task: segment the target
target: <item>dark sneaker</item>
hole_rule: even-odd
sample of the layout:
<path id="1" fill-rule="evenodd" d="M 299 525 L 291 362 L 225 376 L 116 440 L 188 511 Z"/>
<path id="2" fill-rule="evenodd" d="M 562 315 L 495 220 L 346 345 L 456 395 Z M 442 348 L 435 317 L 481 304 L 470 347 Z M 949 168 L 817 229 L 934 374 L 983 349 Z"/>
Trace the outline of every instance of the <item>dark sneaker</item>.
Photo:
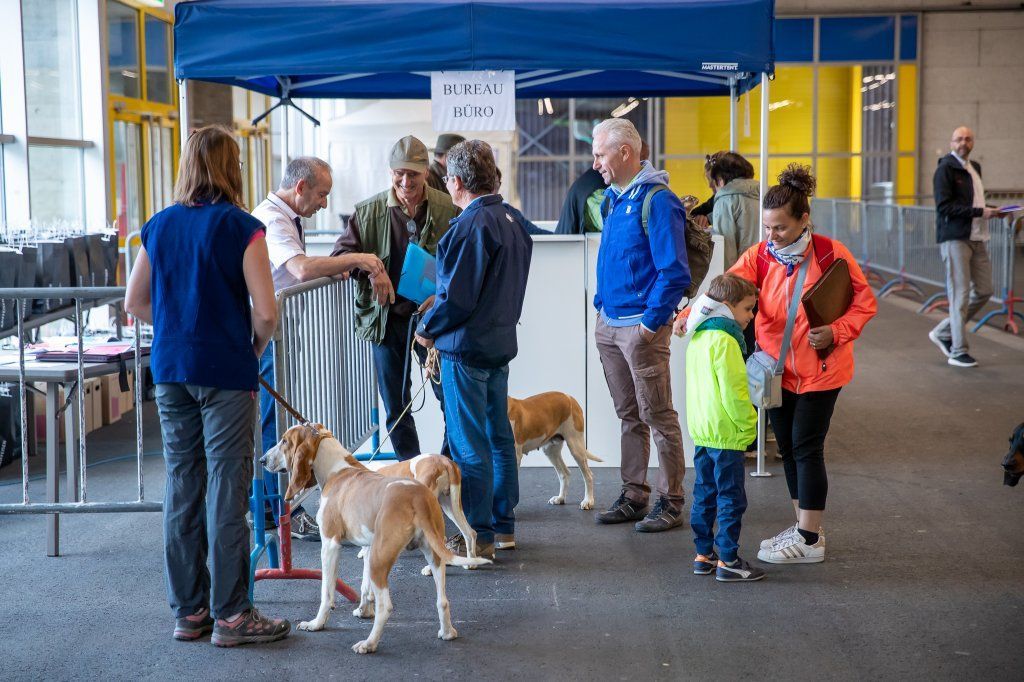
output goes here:
<path id="1" fill-rule="evenodd" d="M 962 353 L 957 355 L 949 357 L 947 361 L 949 365 L 967 368 L 976 367 L 978 363 L 974 358 L 967 353 Z"/>
<path id="2" fill-rule="evenodd" d="M 660 497 L 644 519 L 635 524 L 635 530 L 638 532 L 658 532 L 667 530 L 682 525 L 684 521 L 682 510 L 675 510 L 670 507 L 666 497 Z"/>
<path id="3" fill-rule="evenodd" d="M 302 511 L 291 517 L 290 523 L 291 529 L 291 535 L 293 538 L 311 541 L 320 541 L 320 535 L 319 528 L 314 518 L 310 516 L 307 512 Z"/>
<path id="4" fill-rule="evenodd" d="M 763 579 L 766 575 L 764 570 L 753 566 L 739 557 L 731 564 L 727 564 L 722 561 L 718 561 L 716 572 L 716 580 L 722 582 L 750 582 Z"/>
<path id="5" fill-rule="evenodd" d="M 214 624 L 211 642 L 215 645 L 221 647 L 230 647 L 247 644 L 273 642 L 284 638 L 290 633 L 290 622 L 284 619 L 273 619 L 264 617 L 254 607 L 244 612 L 233 621 L 218 619 Z"/>
<path id="6" fill-rule="evenodd" d="M 693 573 L 696 575 L 708 575 L 714 572 L 719 559 L 718 555 L 713 550 L 709 555 L 697 554 L 693 563 Z"/>
<path id="7" fill-rule="evenodd" d="M 636 521 L 643 518 L 645 513 L 646 504 L 642 504 L 629 500 L 623 491 L 615 502 L 604 512 L 600 512 L 595 515 L 595 519 L 598 523 L 607 524 L 614 524 L 632 521 Z"/>
<path id="8" fill-rule="evenodd" d="M 212 631 L 214 627 L 214 621 L 207 608 L 202 608 L 193 615 L 176 619 L 175 627 L 173 637 L 175 640 L 186 641 L 193 641 Z"/>
<path id="9" fill-rule="evenodd" d="M 940 338 L 935 332 L 935 330 L 933 330 L 928 333 L 928 337 L 940 350 L 947 358 L 952 357 L 952 341 Z"/>
<path id="10" fill-rule="evenodd" d="M 496 550 L 512 550 L 516 549 L 516 542 L 514 534 L 504 534 L 496 533 L 494 545 Z"/>
<path id="11" fill-rule="evenodd" d="M 447 538 L 445 545 L 448 550 L 453 554 L 464 557 L 467 557 L 467 545 L 463 534 L 457 534 Z M 476 557 L 494 560 L 495 556 L 495 544 L 491 543 L 485 544 L 478 541 L 476 545 Z"/>

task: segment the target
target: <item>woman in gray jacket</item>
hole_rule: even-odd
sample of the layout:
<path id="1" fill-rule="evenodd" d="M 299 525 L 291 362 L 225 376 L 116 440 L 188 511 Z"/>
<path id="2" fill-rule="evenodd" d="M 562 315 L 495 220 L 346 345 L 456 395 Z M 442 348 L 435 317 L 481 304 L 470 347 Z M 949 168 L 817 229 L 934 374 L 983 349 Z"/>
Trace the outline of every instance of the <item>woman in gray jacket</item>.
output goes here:
<path id="1" fill-rule="evenodd" d="M 705 164 L 705 171 L 709 184 L 715 191 L 715 199 L 712 217 L 712 232 L 724 236 L 724 266 L 727 271 L 748 248 L 761 241 L 761 227 L 759 223 L 759 185 L 754 179 L 753 165 L 738 153 L 722 151 L 709 156 Z"/>

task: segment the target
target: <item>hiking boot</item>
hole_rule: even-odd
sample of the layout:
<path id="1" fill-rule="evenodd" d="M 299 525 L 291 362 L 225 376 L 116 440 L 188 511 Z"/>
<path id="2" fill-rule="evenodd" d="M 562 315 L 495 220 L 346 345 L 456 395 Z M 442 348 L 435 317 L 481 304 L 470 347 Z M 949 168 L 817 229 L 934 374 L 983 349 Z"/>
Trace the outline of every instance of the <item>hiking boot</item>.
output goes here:
<path id="1" fill-rule="evenodd" d="M 496 550 L 512 550 L 516 549 L 516 542 L 514 534 L 506 534 L 496 533 L 494 545 Z"/>
<path id="2" fill-rule="evenodd" d="M 600 512 L 595 515 L 595 519 L 598 523 L 605 524 L 614 524 L 632 521 L 636 521 L 643 518 L 645 513 L 646 505 L 629 500 L 626 496 L 625 492 L 622 492 L 616 501 L 604 512 Z"/>
<path id="3" fill-rule="evenodd" d="M 451 553 L 463 557 L 467 557 L 467 545 L 463 534 L 456 534 L 446 539 L 445 546 Z M 476 557 L 489 559 L 493 561 L 495 557 L 495 543 L 482 543 L 478 540 L 476 544 Z"/>
<path id="4" fill-rule="evenodd" d="M 318 542 L 320 539 L 320 533 L 319 528 L 314 518 L 304 511 L 299 512 L 299 513 L 292 515 L 290 524 L 292 538 Z"/>
<path id="5" fill-rule="evenodd" d="M 675 510 L 670 506 L 667 497 L 661 496 L 644 519 L 635 524 L 635 531 L 640 532 L 661 532 L 682 525 L 685 520 L 681 509 Z"/>
<path id="6" fill-rule="evenodd" d="M 284 619 L 273 619 L 262 616 L 256 608 L 250 608 L 231 621 L 219 619 L 214 624 L 211 642 L 218 647 L 230 647 L 252 643 L 263 643 L 276 641 L 284 638 L 290 633 L 290 622 Z"/>
<path id="7" fill-rule="evenodd" d="M 211 615 L 208 608 L 203 607 L 197 610 L 193 615 L 184 617 L 178 618 L 176 620 L 173 638 L 180 641 L 193 641 L 212 631 L 214 627 L 214 620 Z"/>

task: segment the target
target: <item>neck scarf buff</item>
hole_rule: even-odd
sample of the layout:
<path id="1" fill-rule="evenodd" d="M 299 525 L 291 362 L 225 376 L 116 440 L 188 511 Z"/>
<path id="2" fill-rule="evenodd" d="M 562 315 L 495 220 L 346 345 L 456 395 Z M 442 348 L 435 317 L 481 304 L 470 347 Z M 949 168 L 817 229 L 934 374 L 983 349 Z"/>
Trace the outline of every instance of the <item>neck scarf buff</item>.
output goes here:
<path id="1" fill-rule="evenodd" d="M 805 228 L 799 238 L 790 245 L 777 249 L 770 240 L 767 244 L 767 250 L 775 260 L 786 267 L 786 277 L 791 276 L 797 267 L 801 264 L 804 259 L 804 255 L 811 240 L 811 232 L 809 228 Z"/>

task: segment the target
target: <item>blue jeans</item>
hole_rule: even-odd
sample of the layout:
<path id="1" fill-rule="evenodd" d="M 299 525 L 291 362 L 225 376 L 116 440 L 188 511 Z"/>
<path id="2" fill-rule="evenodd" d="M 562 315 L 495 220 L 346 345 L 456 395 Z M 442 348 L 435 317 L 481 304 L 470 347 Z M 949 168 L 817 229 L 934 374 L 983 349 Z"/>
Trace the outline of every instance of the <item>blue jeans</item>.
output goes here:
<path id="1" fill-rule="evenodd" d="M 744 453 L 740 451 L 719 449 L 697 446 L 694 459 L 695 479 L 690 521 L 697 552 L 706 556 L 711 554 L 716 544 L 723 562 L 733 562 L 737 557 L 742 515 L 748 505 L 745 493 Z M 717 516 L 718 532 L 714 534 L 714 524 Z"/>
<path id="2" fill-rule="evenodd" d="M 477 534 L 477 543 L 493 544 L 495 534 L 514 534 L 514 510 L 519 500 L 519 486 L 514 437 L 508 417 L 508 365 L 493 369 L 476 368 L 442 358 L 442 383 L 445 396 L 445 411 L 449 444 L 454 461 L 459 465 L 462 475 L 462 500 L 467 519 Z"/>
<path id="3" fill-rule="evenodd" d="M 262 450 L 265 454 L 278 443 L 276 420 L 276 403 L 274 399 L 266 390 L 261 387 L 260 394 L 261 438 Z M 274 377 L 274 349 L 272 341 L 267 347 L 260 359 L 260 376 L 272 387 L 276 388 Z M 263 475 L 264 490 L 266 495 L 277 495 L 279 491 L 278 474 L 269 471 L 264 468 Z M 281 504 L 280 499 L 268 500 L 266 504 L 270 506 L 276 520 L 281 514 Z M 304 511 L 300 504 L 290 511 L 292 517 Z"/>

